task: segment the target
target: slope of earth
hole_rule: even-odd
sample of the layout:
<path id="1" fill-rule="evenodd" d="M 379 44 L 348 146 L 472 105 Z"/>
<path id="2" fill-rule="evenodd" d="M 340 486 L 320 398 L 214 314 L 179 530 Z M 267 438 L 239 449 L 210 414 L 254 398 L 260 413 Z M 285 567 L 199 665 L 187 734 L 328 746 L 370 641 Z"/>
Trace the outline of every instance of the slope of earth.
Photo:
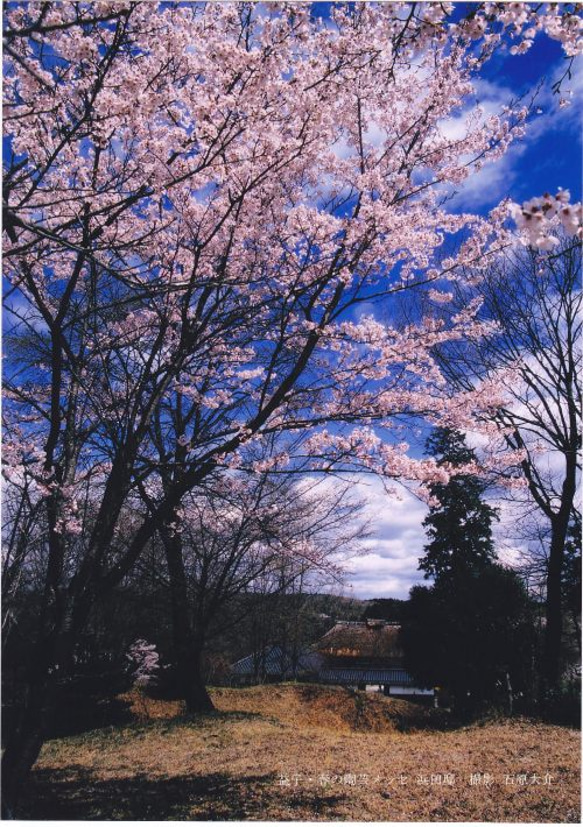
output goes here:
<path id="1" fill-rule="evenodd" d="M 275 719 L 282 724 L 298 727 L 331 729 L 337 732 L 365 731 L 382 732 L 406 731 L 418 728 L 447 726 L 448 716 L 444 711 L 431 709 L 399 699 L 388 698 L 376 693 L 357 692 L 341 687 L 304 684 L 283 684 L 251 687 L 244 690 L 216 688 L 213 692 L 213 702 L 219 711 L 235 711 L 258 714 Z"/>
<path id="2" fill-rule="evenodd" d="M 164 705 L 157 701 L 156 716 L 125 727 L 103 729 L 46 743 L 34 772 L 26 817 L 39 819 L 249 820 L 569 822 L 579 823 L 580 800 L 579 779 L 580 732 L 519 719 L 444 731 L 435 728 L 432 713 L 401 701 L 325 687 L 284 685 L 278 686 L 213 690 L 217 713 L 196 718 L 164 717 Z M 176 715 L 177 704 L 166 706 L 167 716 Z M 148 710 L 136 703 L 143 717 Z"/>

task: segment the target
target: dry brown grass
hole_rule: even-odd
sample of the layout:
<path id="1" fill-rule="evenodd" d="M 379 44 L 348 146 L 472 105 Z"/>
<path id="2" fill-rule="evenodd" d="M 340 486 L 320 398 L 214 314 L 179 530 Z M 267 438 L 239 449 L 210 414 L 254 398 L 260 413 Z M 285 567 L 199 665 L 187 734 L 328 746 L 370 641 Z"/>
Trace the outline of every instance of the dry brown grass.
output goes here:
<path id="1" fill-rule="evenodd" d="M 384 732 L 422 727 L 432 721 L 436 723 L 444 716 L 426 708 L 402 700 L 387 698 L 377 694 L 354 692 L 341 687 L 284 684 L 280 685 L 251 687 L 243 691 L 236 689 L 214 689 L 213 700 L 217 709 L 224 712 L 234 711 L 255 714 L 276 719 L 279 723 L 298 728 L 314 728 L 345 732 L 363 731 Z"/>
<path id="2" fill-rule="evenodd" d="M 288 685 L 244 689 L 216 689 L 213 694 L 218 714 L 190 720 L 172 717 L 180 707 L 155 701 L 149 721 L 52 741 L 45 746 L 35 772 L 36 794 L 28 815 L 38 818 L 226 820 L 270 820 L 579 822 L 579 731 L 521 720 L 495 722 L 447 731 L 418 728 L 432 716 L 405 702 L 333 688 Z"/>

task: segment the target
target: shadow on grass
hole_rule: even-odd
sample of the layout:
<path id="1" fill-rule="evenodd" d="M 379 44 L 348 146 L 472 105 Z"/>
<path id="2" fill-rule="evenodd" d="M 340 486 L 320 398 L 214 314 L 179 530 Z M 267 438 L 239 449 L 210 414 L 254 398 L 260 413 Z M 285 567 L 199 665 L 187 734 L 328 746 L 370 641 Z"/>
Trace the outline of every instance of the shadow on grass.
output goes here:
<path id="1" fill-rule="evenodd" d="M 270 720 L 260 713 L 232 711 L 215 711 L 202 713 L 182 713 L 166 718 L 153 718 L 144 717 L 140 718 L 128 712 L 113 721 L 86 722 L 83 726 L 70 725 L 68 733 L 55 735 L 52 731 L 48 740 L 64 738 L 71 744 L 100 743 L 105 742 L 109 743 L 124 742 L 130 732 L 133 737 L 142 738 L 147 737 L 151 733 L 169 733 L 178 728 L 189 728 L 193 727 L 197 729 L 214 726 L 219 721 L 226 722 L 260 720 Z"/>
<path id="2" fill-rule="evenodd" d="M 90 697 L 82 700 L 78 698 L 72 699 L 65 698 L 54 713 L 49 732 L 49 738 L 61 738 L 109 727 L 119 727 L 130 724 L 135 719 L 131 712 L 129 702 L 118 697 L 108 697 L 98 698 Z"/>
<path id="3" fill-rule="evenodd" d="M 237 778 L 224 773 L 152 777 L 138 774 L 131 777 L 99 779 L 81 765 L 72 765 L 62 770 L 35 770 L 29 786 L 27 800 L 18 813 L 17 818 L 36 820 L 170 820 L 215 821 L 273 820 L 274 816 L 278 820 L 334 819 L 336 805 L 345 799 L 345 795 L 333 795 L 317 789 L 310 793 L 293 790 L 292 794 L 284 794 L 278 784 L 278 773 L 273 773 Z"/>
<path id="4" fill-rule="evenodd" d="M 97 779 L 83 767 L 73 765 L 63 770 L 35 770 L 30 788 L 28 799 L 18 816 L 25 819 L 52 820 L 199 820 L 213 821 L 259 819 L 265 818 L 264 804 L 269 797 L 276 792 L 276 776 L 272 774 L 250 776 L 240 780 L 220 773 L 197 776 L 188 775 L 152 778 L 144 775 L 123 778 Z"/>
<path id="5" fill-rule="evenodd" d="M 216 710 L 211 712 L 197 713 L 189 713 L 185 712 L 169 718 L 133 720 L 127 728 L 134 732 L 154 730 L 164 733 L 169 732 L 176 728 L 193 727 L 197 729 L 208 727 L 213 727 L 218 722 L 232 723 L 238 721 L 272 721 L 269 717 L 257 712 L 223 711 Z M 274 722 L 279 723 L 275 718 Z"/>

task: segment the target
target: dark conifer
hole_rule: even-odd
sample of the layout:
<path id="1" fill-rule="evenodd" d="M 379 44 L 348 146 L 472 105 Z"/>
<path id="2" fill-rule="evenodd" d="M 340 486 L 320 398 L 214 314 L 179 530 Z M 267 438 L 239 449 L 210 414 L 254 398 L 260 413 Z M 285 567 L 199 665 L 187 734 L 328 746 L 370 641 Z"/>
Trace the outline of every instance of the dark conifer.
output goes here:
<path id="1" fill-rule="evenodd" d="M 496 510 L 482 500 L 486 482 L 473 474 L 453 475 L 447 483 L 435 483 L 430 486 L 430 492 L 440 503 L 432 506 L 423 524 L 430 541 L 424 548 L 425 554 L 420 560 L 419 569 L 425 572 L 425 577 L 439 578 L 444 575 L 479 570 L 496 559 L 491 530 L 492 520 L 498 519 Z M 476 461 L 475 453 L 466 444 L 463 434 L 449 429 L 437 428 L 427 440 L 425 453 L 436 458 L 438 465 L 460 466 Z"/>

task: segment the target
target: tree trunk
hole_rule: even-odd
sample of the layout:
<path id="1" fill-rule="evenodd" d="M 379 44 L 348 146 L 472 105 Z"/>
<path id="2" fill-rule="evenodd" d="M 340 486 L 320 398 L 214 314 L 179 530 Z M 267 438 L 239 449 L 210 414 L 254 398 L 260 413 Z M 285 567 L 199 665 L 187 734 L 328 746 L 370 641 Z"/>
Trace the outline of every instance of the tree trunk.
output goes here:
<path id="1" fill-rule="evenodd" d="M 18 817 L 19 804 L 22 798 L 23 790 L 29 774 L 38 757 L 44 741 L 46 728 L 53 707 L 50 688 L 46 679 L 27 687 L 23 703 L 18 713 L 18 721 L 13 724 L 2 759 L 2 818 L 7 819 L 14 819 Z"/>
<path id="2" fill-rule="evenodd" d="M 553 521 L 551 542 L 547 574 L 546 617 L 542 670 L 543 692 L 545 696 L 559 687 L 561 669 L 560 665 L 563 624 L 562 599 L 562 574 L 565 542 L 567 533 L 568 519 L 559 514 Z"/>
<path id="3" fill-rule="evenodd" d="M 203 645 L 194 640 L 189 652 L 189 656 L 188 663 L 184 666 L 183 671 L 185 679 L 185 684 L 184 699 L 186 703 L 187 710 L 192 713 L 208 712 L 212 712 L 215 708 L 206 687 L 203 675 L 202 663 Z"/>
<path id="4" fill-rule="evenodd" d="M 194 713 L 214 711 L 214 706 L 205 686 L 202 671 L 202 656 L 204 640 L 194 635 L 188 596 L 187 581 L 185 572 L 181 536 L 177 533 L 173 533 L 165 527 L 161 531 L 170 575 L 174 658 L 178 687 L 181 697 L 185 702 L 188 712 Z"/>
<path id="5" fill-rule="evenodd" d="M 563 483 L 559 510 L 551 519 L 551 540 L 547 572 L 546 619 L 542 668 L 542 701 L 560 688 L 561 672 L 561 651 L 563 627 L 562 582 L 566 542 L 576 489 L 576 451 L 574 447 L 567 459 L 567 466 Z"/>
<path id="6" fill-rule="evenodd" d="M 513 693 L 510 676 L 508 670 L 505 675 L 508 707 L 508 712 L 509 716 L 513 716 Z"/>
<path id="7" fill-rule="evenodd" d="M 48 632 L 44 627 L 48 615 L 43 614 L 38 637 L 27 673 L 25 685 L 22 692 L 22 701 L 15 713 L 14 720 L 10 722 L 6 748 L 2 758 L 2 776 L 3 810 L 6 818 L 15 818 L 27 778 L 38 757 L 55 710 L 59 688 L 70 672 L 73 653 L 73 639 L 72 629 L 73 619 L 72 604 L 68 603 L 53 626 Z"/>
<path id="8" fill-rule="evenodd" d="M 6 748 L 2 758 L 2 808 L 6 818 L 16 818 L 20 801 L 30 772 L 38 757 L 57 706 L 60 690 L 71 674 L 74 661 L 75 642 L 80 630 L 85 624 L 92 605 L 92 596 L 87 593 L 76 598 L 63 592 L 56 595 L 54 590 L 46 590 L 50 596 L 40 612 L 36 640 L 26 672 L 21 702 L 9 727 Z"/>

